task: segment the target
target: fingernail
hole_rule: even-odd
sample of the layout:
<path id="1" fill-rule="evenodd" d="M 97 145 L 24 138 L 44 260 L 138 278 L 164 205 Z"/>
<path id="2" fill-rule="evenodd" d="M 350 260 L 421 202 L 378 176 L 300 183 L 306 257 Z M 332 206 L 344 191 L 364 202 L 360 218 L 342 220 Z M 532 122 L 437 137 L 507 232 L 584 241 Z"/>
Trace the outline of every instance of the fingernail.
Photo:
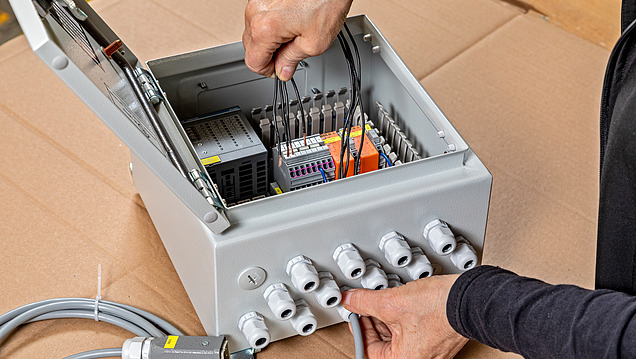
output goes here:
<path id="1" fill-rule="evenodd" d="M 350 304 L 350 298 L 352 294 L 352 291 L 350 290 L 343 292 L 342 295 L 341 304 L 345 306 L 349 306 Z"/>
<path id="2" fill-rule="evenodd" d="M 284 67 L 283 67 L 279 76 L 282 81 L 287 81 L 291 79 L 292 78 L 296 68 L 293 66 L 286 66 Z"/>

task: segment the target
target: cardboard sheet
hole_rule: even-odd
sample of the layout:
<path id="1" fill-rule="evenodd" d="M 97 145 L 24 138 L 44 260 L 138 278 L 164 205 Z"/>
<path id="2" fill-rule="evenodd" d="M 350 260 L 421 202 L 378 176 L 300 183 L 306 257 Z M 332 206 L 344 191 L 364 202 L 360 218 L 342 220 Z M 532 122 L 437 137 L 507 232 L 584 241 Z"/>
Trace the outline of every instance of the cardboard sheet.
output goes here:
<path id="1" fill-rule="evenodd" d="M 368 13 L 494 175 L 494 182 L 484 261 L 556 283 L 572 283 L 589 287 L 593 284 L 598 168 L 598 118 L 601 83 L 608 51 L 563 31 L 534 14 L 496 0 L 403 1 L 391 0 L 357 0 L 351 14 Z M 129 176 L 129 151 L 73 93 L 30 51 L 23 36 L 0 47 L 0 226 L 0 279 L 3 284 L 0 294 L 0 313 L 30 302 L 55 297 L 95 297 L 98 262 L 103 266 L 103 298 L 136 306 L 160 315 L 193 336 L 205 334 Z M 241 39 L 244 1 L 182 1 L 93 0 L 91 4 L 140 58 L 146 60 Z M 110 325 L 83 320 L 63 320 L 32 324 L 18 330 L 0 348 L 0 358 L 59 358 L 85 350 L 120 346 L 131 334 Z M 271 344 L 258 358 L 353 358 L 353 344 L 346 325 L 336 325 L 306 337 L 297 337 Z M 458 357 L 463 358 L 518 358 L 471 342 Z"/>

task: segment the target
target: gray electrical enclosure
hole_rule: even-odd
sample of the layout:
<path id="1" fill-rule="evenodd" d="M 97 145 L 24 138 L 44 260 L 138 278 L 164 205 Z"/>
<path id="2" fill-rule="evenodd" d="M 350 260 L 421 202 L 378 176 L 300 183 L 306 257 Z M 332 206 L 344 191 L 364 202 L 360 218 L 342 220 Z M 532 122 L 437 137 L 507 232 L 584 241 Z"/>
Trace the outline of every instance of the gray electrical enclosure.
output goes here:
<path id="1" fill-rule="evenodd" d="M 279 123 L 271 117 L 273 80 L 252 74 L 245 65 L 243 45 L 235 43 L 149 61 L 144 68 L 124 44 L 125 54 L 105 54 L 103 47 L 118 38 L 83 0 L 74 7 L 57 2 L 9 0 L 34 52 L 114 131 L 131 150 L 133 180 L 208 335 L 226 335 L 232 350 L 266 346 L 269 342 L 298 334 L 309 335 L 316 329 L 343 321 L 342 307 L 337 305 L 340 286 L 381 288 L 435 274 L 460 272 L 477 264 L 482 254 L 492 179 L 489 172 L 416 79 L 372 22 L 363 15 L 346 20 L 361 54 L 362 98 L 375 148 L 385 148 L 389 163 L 380 157 L 380 169 L 337 180 L 314 172 L 316 163 L 298 164 L 292 161 L 293 172 L 307 170 L 313 182 L 300 182 L 299 189 L 270 195 L 267 189 L 274 180 L 273 141 L 271 129 Z M 321 56 L 305 59 L 295 75 L 311 128 L 307 136 L 320 135 L 324 144 L 330 144 L 324 132 L 337 131 L 343 107 L 347 107 L 349 78 L 341 47 L 337 43 Z M 134 68 L 135 80 L 125 63 Z M 299 127 L 294 128 L 295 135 L 301 137 Z"/>

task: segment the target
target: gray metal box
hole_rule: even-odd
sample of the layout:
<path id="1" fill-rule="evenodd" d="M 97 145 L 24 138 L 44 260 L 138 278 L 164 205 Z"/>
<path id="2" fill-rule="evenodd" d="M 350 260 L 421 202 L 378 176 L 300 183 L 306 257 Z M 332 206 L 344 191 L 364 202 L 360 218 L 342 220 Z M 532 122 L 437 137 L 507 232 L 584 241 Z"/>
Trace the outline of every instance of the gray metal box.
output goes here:
<path id="1" fill-rule="evenodd" d="M 305 300 L 319 328 L 343 321 L 336 310 L 322 307 L 316 297 L 296 289 L 286 271 L 287 261 L 300 255 L 310 258 L 316 270 L 332 273 L 338 285 L 360 287 L 360 280 L 347 279 L 333 259 L 334 250 L 342 244 L 353 243 L 363 258 L 374 259 L 386 270 L 406 280 L 410 276 L 406 269 L 393 267 L 380 250 L 380 239 L 388 233 L 399 232 L 411 247 L 420 247 L 438 267 L 437 273 L 459 272 L 448 256 L 437 254 L 423 235 L 426 225 L 437 218 L 447 222 L 455 235 L 468 239 L 480 257 L 483 246 L 492 180 L 491 175 L 370 20 L 363 15 L 347 19 L 362 56 L 362 91 L 369 119 L 379 126 L 383 116 L 375 103 L 379 102 L 423 159 L 412 158 L 405 164 L 232 206 L 224 202 L 215 185 L 204 178 L 205 169 L 179 121 L 238 105 L 247 117 L 251 108 L 264 106 L 271 101 L 272 80 L 252 74 L 243 63 L 244 51 L 239 42 L 147 62 L 148 69 L 158 85 L 141 82 L 143 90 L 155 86 L 166 98 L 155 107 L 156 118 L 151 115 L 127 68 L 121 65 L 122 57 L 135 68 L 144 67 L 125 45 L 125 55 L 106 56 L 101 48 L 117 37 L 83 0 L 76 4 L 80 11 L 67 7 L 49 9 L 46 1 L 9 0 L 33 50 L 122 140 L 131 150 L 133 179 L 199 317 L 209 335 L 226 334 L 233 351 L 250 346 L 238 326 L 239 318 L 252 311 L 261 314 L 273 341 L 298 334 L 290 322 L 276 319 L 262 295 L 266 288 L 275 283 L 285 283 L 292 298 Z M 312 87 L 324 91 L 348 86 L 347 69 L 339 47 L 335 44 L 322 56 L 307 59 L 296 75 L 302 95 L 311 95 Z M 387 141 L 402 143 L 395 131 L 386 137 Z M 164 143 L 169 143 L 174 151 L 166 151 Z M 64 24 L 57 19 L 61 14 L 67 18 Z M 95 28 L 101 32 L 100 36 L 93 35 Z M 79 20 L 84 12 L 88 20 Z"/>

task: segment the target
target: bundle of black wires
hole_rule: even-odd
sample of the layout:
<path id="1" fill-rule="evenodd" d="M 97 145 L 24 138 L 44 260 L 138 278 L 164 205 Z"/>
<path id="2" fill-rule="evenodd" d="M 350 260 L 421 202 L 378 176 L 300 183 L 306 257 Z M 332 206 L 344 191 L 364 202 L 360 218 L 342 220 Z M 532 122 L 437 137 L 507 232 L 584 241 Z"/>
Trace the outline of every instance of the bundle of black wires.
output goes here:
<path id="1" fill-rule="evenodd" d="M 287 85 L 287 82 L 282 81 L 275 75 L 275 80 L 273 104 L 273 113 L 276 141 L 276 145 L 278 149 L 279 157 L 279 167 L 281 164 L 282 159 L 281 146 L 281 142 L 285 141 L 287 145 L 287 156 L 293 153 L 293 148 L 291 144 L 291 141 L 295 135 L 291 133 L 290 114 L 290 103 Z M 304 109 L 298 88 L 293 77 L 290 81 L 294 90 L 297 100 L 297 106 L 300 112 L 300 121 L 302 135 L 305 140 L 305 146 L 306 144 L 306 119 Z M 280 107 L 280 113 L 281 121 L 284 132 L 281 137 L 278 125 L 279 107 L 279 95 L 281 100 Z"/>
<path id="2" fill-rule="evenodd" d="M 341 165 L 338 170 L 338 178 L 346 178 L 349 167 L 351 155 L 351 134 L 353 126 L 357 124 L 361 127 L 362 133 L 359 148 L 354 159 L 354 175 L 359 174 L 361 156 L 366 136 L 366 129 L 364 109 L 361 93 L 361 63 L 359 51 L 354 38 L 348 27 L 345 23 L 343 29 L 338 33 L 337 38 L 341 46 L 348 68 L 350 83 L 349 107 L 345 116 L 344 126 L 341 134 L 340 161 L 342 165 L 346 154 L 345 166 Z M 291 145 L 292 135 L 290 131 L 290 104 L 287 84 L 275 76 L 274 83 L 273 115 L 276 140 L 279 156 L 279 167 L 282 161 L 281 144 L 284 140 L 287 145 L 287 155 L 293 154 L 293 149 Z M 297 99 L 297 106 L 300 112 L 300 123 L 302 135 L 306 142 L 306 118 L 302 101 L 296 82 L 292 76 L 291 82 Z M 280 134 L 278 123 L 278 115 L 280 115 L 284 133 Z M 312 124 L 313 127 L 320 124 Z"/>
<path id="3" fill-rule="evenodd" d="M 345 178 L 347 175 L 351 153 L 350 145 L 351 131 L 356 121 L 362 130 L 362 134 L 358 151 L 354 161 L 354 175 L 358 174 L 360 169 L 360 162 L 364 141 L 366 137 L 366 129 L 363 103 L 361 93 L 361 64 L 359 52 L 354 38 L 347 25 L 344 23 L 344 33 L 341 29 L 337 37 L 342 49 L 348 67 L 350 80 L 350 101 L 348 111 L 345 117 L 344 125 L 341 136 L 341 144 L 340 163 L 343 164 L 345 153 L 347 158 L 344 166 L 340 166 L 338 172 L 338 178 Z M 359 107 L 359 115 L 355 119 L 356 111 Z"/>

